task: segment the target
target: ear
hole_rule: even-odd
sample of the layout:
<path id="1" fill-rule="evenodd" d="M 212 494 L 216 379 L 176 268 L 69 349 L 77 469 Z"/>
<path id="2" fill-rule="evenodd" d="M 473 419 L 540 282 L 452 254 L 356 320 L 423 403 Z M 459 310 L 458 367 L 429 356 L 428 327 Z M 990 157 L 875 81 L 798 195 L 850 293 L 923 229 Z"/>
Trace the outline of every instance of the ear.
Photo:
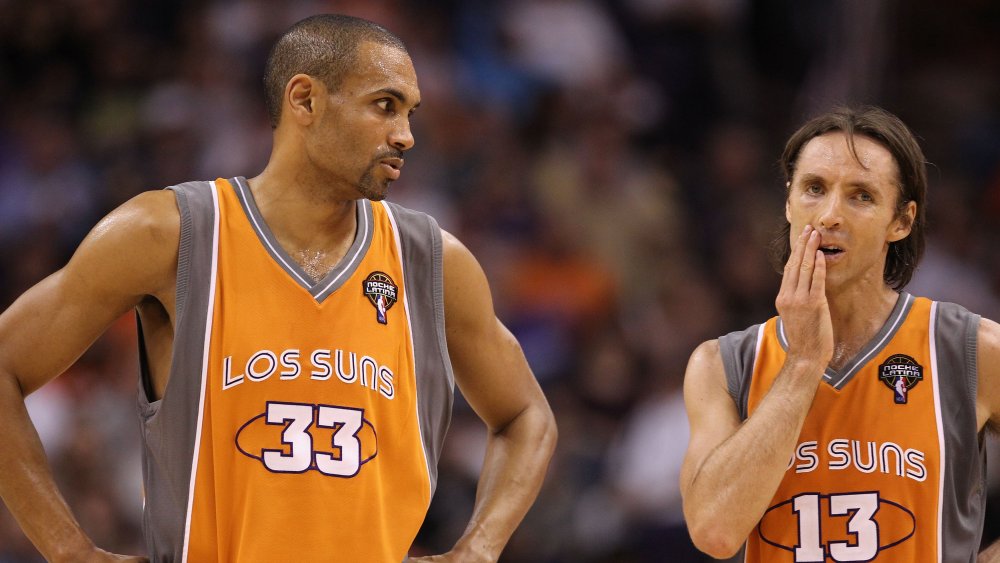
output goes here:
<path id="1" fill-rule="evenodd" d="M 906 238 L 912 230 L 916 215 L 917 206 L 915 202 L 909 201 L 896 219 L 891 223 L 887 241 L 890 242 L 895 242 Z"/>
<path id="2" fill-rule="evenodd" d="M 323 86 L 320 81 L 306 74 L 297 74 L 290 78 L 285 88 L 283 114 L 288 116 L 293 121 L 300 125 L 309 125 L 316 119 L 318 104 L 321 103 Z"/>
<path id="3" fill-rule="evenodd" d="M 789 224 L 791 223 L 790 214 L 789 204 L 788 197 L 786 197 L 785 208 L 785 216 L 786 220 Z"/>

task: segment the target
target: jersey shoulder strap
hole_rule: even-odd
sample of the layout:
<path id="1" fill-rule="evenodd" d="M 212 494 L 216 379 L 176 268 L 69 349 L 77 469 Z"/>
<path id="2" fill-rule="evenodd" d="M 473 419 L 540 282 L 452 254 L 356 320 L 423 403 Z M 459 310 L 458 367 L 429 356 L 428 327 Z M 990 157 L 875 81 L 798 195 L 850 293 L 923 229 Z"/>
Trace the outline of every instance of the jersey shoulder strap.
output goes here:
<path id="1" fill-rule="evenodd" d="M 745 420 L 748 416 L 747 409 L 749 392 L 761 331 L 763 324 L 756 324 L 744 330 L 729 333 L 719 338 L 719 348 L 725 371 L 728 392 L 737 406 L 741 419 Z"/>
<path id="2" fill-rule="evenodd" d="M 388 202 L 383 203 L 398 236 L 404 276 L 407 313 L 411 322 L 417 390 L 418 412 L 433 495 L 437 480 L 437 465 L 450 421 L 453 402 L 454 377 L 448 351 L 445 328 L 443 250 L 442 232 L 436 221 L 429 215 Z"/>

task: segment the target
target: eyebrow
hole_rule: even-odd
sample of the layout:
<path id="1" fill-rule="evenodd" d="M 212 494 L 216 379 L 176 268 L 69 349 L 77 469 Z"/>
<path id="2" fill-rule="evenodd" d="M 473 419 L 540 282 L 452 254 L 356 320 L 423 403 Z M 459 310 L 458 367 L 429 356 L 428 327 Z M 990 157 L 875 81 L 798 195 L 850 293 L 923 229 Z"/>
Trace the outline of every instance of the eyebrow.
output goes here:
<path id="1" fill-rule="evenodd" d="M 800 177 L 798 181 L 804 183 L 812 181 L 818 181 L 826 183 L 826 179 L 820 175 L 812 173 L 803 173 Z M 857 188 L 873 189 L 873 183 L 866 181 L 861 180 L 849 183 L 849 186 Z"/>
<path id="2" fill-rule="evenodd" d="M 381 93 L 385 93 L 397 98 L 400 102 L 404 104 L 408 103 L 408 99 L 404 93 L 397 89 L 389 87 L 380 89 L 374 92 L 376 94 Z M 421 102 L 419 100 L 414 104 L 412 109 L 419 107 Z"/>

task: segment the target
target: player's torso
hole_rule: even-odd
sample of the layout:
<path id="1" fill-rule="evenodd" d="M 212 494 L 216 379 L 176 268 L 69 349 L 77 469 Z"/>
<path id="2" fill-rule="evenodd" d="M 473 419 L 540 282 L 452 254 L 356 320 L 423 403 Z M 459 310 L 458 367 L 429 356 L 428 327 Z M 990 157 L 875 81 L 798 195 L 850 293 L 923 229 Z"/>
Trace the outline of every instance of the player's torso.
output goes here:
<path id="1" fill-rule="evenodd" d="M 342 261 L 325 279 L 315 284 L 284 254 L 248 205 L 227 182 L 218 181 L 219 225 L 217 266 L 201 424 L 197 445 L 187 553 L 189 561 L 398 561 L 404 556 L 424 516 L 430 497 L 428 470 L 418 425 L 413 344 L 406 307 L 399 244 L 393 225 L 381 203 L 359 202 L 357 238 Z"/>
<path id="2" fill-rule="evenodd" d="M 936 561 L 939 540 L 940 464 L 943 434 L 929 328 L 931 301 L 903 296 L 883 330 L 870 345 L 838 372 L 828 370 L 805 421 L 792 459 L 772 503 L 747 543 L 747 561 L 774 562 L 874 561 L 897 562 Z M 785 360 L 782 329 L 777 318 L 765 323 L 747 402 L 750 416 L 763 398 Z"/>

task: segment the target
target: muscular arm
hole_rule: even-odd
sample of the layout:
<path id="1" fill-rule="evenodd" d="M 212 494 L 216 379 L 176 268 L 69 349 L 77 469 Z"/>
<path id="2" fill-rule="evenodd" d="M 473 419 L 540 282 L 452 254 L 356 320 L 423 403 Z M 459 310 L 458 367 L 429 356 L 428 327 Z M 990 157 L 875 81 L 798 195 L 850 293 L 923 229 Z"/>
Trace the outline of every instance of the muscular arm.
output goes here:
<path id="1" fill-rule="evenodd" d="M 444 233 L 445 304 L 448 347 L 458 386 L 471 406 L 487 426 L 488 438 L 486 454 L 478 485 L 474 510 L 468 527 L 450 554 L 457 562 L 496 561 L 503 548 L 533 502 L 542 483 L 556 440 L 555 422 L 547 402 L 531 372 L 517 341 L 495 316 L 490 293 L 485 276 L 472 254 L 452 236 Z"/>
<path id="2" fill-rule="evenodd" d="M 149 295 L 162 296 L 174 283 L 179 232 L 178 212 L 171 192 L 152 192 L 133 199 L 102 220 L 86 238 L 67 265 L 22 295 L 0 318 L 0 428 L 4 428 L 5 444 L 0 450 L 0 494 L 22 529 L 48 561 L 100 559 L 109 555 L 96 549 L 80 528 L 54 483 L 38 435 L 26 412 L 23 398 L 66 370 L 112 322 Z"/>
<path id="3" fill-rule="evenodd" d="M 766 510 L 783 477 L 824 370 L 832 354 L 832 328 L 825 293 L 825 261 L 818 249 L 820 236 L 806 232 L 799 237 L 785 270 L 777 303 L 789 336 L 789 349 L 786 360 L 773 385 L 752 415 L 741 426 L 736 406 L 728 393 L 718 341 L 703 343 L 692 355 L 685 375 L 684 396 L 691 429 L 691 438 L 682 468 L 680 482 L 685 516 L 693 542 L 701 550 L 717 558 L 729 557 L 737 552 Z"/>

